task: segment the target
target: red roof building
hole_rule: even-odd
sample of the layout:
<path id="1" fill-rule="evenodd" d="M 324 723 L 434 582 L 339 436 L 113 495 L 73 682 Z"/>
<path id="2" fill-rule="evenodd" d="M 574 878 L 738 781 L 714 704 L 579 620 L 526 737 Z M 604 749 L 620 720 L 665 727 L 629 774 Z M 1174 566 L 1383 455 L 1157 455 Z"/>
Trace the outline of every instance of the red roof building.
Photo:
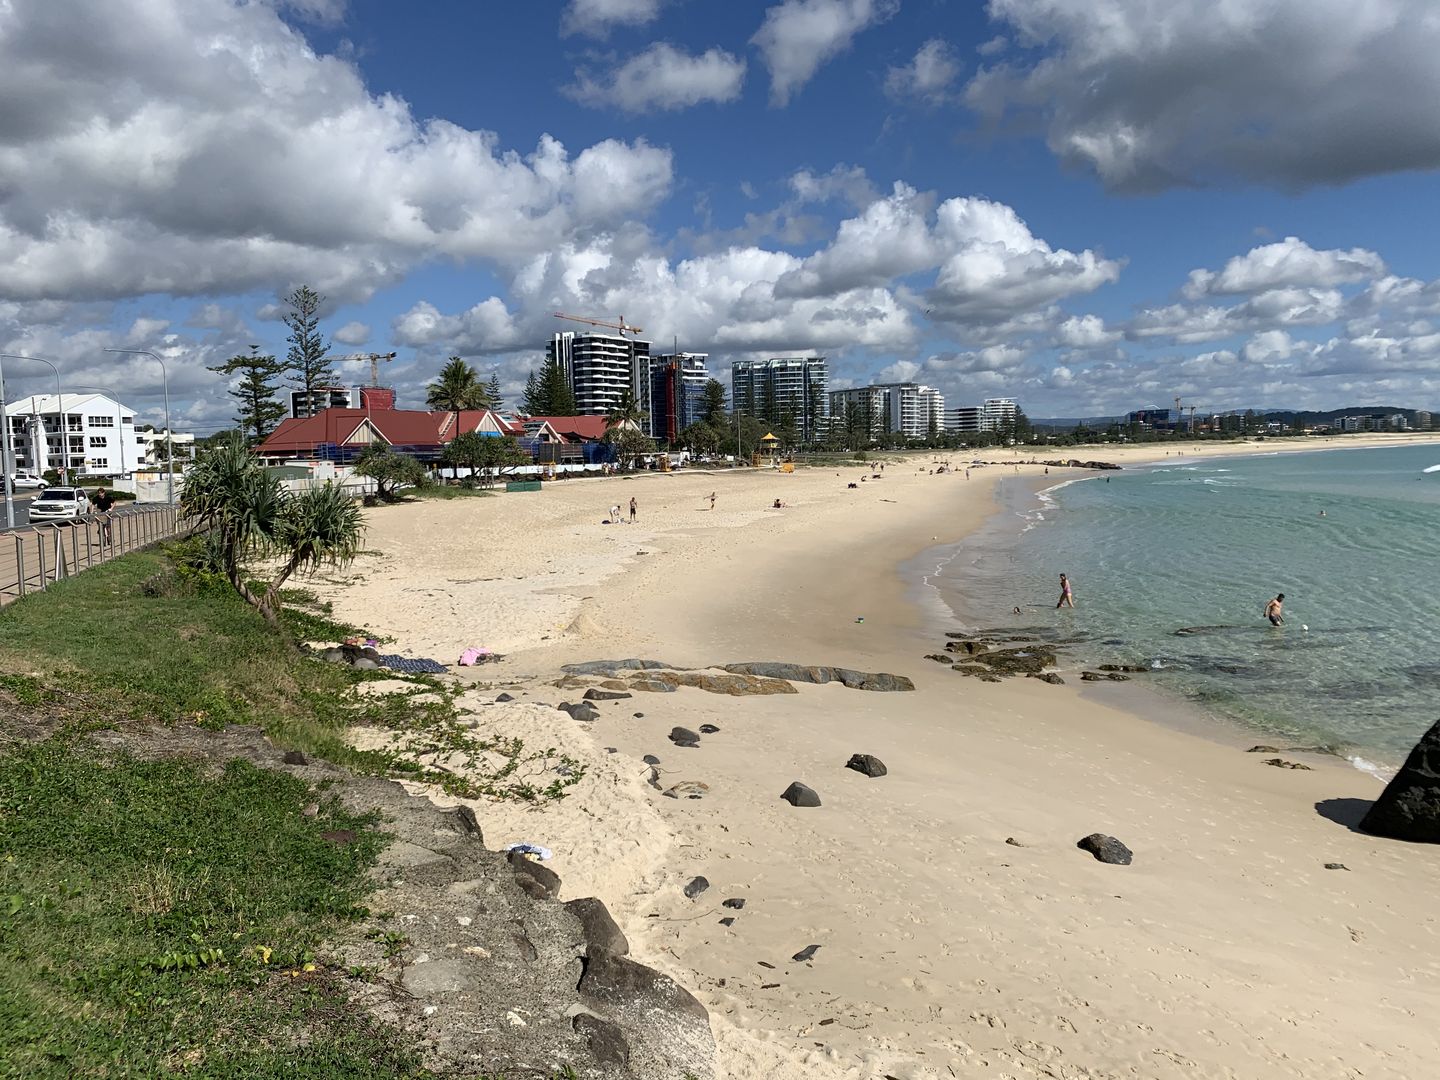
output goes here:
<path id="1" fill-rule="evenodd" d="M 526 427 L 514 418 L 488 410 L 463 411 L 455 413 L 388 409 L 348 409 L 330 408 L 311 417 L 284 420 L 257 449 L 261 456 L 272 459 L 347 460 L 372 443 L 381 442 L 399 451 L 419 457 L 435 457 L 458 433 L 477 432 L 483 435 L 525 437 Z"/>

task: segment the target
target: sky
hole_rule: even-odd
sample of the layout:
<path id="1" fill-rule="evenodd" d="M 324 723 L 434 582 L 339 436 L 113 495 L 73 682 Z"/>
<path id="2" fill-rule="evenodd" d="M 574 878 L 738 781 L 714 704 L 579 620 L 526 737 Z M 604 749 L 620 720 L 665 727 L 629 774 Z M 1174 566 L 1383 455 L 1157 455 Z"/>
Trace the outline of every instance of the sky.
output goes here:
<path id="1" fill-rule="evenodd" d="M 1204 410 L 1385 405 L 1440 410 L 1440 255 L 1432 239 L 1440 134 L 1440 11 L 1432 0 L 614 0 L 0 0 L 0 352 L 51 359 L 68 385 L 109 389 L 151 422 L 163 416 L 159 364 L 105 348 L 147 348 L 165 357 L 175 426 L 205 434 L 229 426 L 235 405 L 210 367 L 255 345 L 284 357 L 283 296 L 304 283 L 326 296 L 321 326 L 336 353 L 397 352 L 382 377 L 411 408 L 448 355 L 498 375 L 510 406 L 563 322 L 554 311 L 638 324 L 655 345 L 705 352 L 723 383 L 734 359 L 824 354 L 834 388 L 908 379 L 939 387 L 951 407 L 1012 395 L 1031 416 L 1098 417 L 1181 399 Z M 5 358 L 10 399 L 54 388 L 48 368 Z M 369 366 L 346 361 L 340 373 L 358 385 Z"/>

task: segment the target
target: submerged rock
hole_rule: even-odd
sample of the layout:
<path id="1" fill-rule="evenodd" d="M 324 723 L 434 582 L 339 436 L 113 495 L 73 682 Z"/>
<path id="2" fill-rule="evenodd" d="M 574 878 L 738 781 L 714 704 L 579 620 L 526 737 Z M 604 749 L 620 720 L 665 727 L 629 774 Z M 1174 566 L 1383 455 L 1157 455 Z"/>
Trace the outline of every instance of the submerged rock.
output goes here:
<path id="1" fill-rule="evenodd" d="M 1360 829 L 1375 835 L 1415 842 L 1440 843 L 1440 722 L 1436 722 L 1420 739 L 1402 766 L 1360 822 Z"/>

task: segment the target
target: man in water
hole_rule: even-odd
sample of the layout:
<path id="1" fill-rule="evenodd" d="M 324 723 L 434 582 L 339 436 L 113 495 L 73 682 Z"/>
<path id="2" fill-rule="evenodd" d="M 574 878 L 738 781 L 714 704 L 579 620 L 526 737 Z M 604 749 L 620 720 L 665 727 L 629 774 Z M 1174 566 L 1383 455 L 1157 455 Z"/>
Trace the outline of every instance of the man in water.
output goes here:
<path id="1" fill-rule="evenodd" d="M 1266 605 L 1264 613 L 1273 626 L 1283 626 L 1283 608 L 1284 594 L 1280 593 Z"/>
<path id="2" fill-rule="evenodd" d="M 1066 575 L 1061 572 L 1060 577 L 1061 594 L 1056 606 L 1058 609 L 1065 606 L 1074 607 L 1072 587 Z"/>

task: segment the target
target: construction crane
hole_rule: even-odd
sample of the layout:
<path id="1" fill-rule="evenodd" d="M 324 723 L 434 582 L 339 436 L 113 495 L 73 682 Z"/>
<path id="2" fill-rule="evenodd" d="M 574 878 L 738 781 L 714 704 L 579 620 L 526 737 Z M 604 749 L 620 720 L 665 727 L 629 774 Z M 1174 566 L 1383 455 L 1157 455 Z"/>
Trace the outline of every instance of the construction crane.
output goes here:
<path id="1" fill-rule="evenodd" d="M 642 332 L 642 328 L 627 324 L 624 319 L 623 315 L 619 316 L 618 322 L 614 322 L 586 317 L 576 316 L 560 312 L 553 312 L 555 318 L 568 320 L 613 329 L 623 335 L 627 333 L 638 336 Z"/>
<path id="2" fill-rule="evenodd" d="M 390 362 L 398 355 L 394 352 L 386 354 L 370 353 L 358 353 L 332 358 L 338 362 L 361 361 L 369 361 L 371 369 L 370 387 L 380 387 L 378 372 L 380 362 Z"/>

